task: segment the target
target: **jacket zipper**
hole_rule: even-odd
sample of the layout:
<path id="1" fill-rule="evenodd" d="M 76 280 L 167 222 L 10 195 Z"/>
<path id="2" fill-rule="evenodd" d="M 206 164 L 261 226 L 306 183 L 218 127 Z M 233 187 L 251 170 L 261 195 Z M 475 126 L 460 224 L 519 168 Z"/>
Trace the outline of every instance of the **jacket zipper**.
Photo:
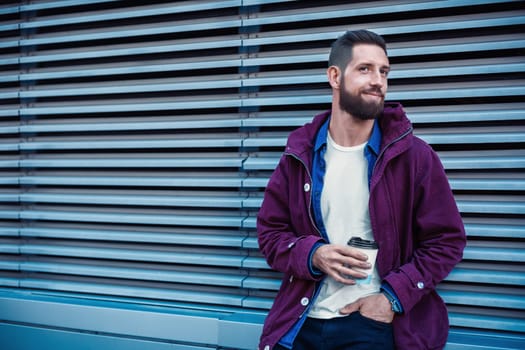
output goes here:
<path id="1" fill-rule="evenodd" d="M 313 186 L 313 179 L 308 168 L 302 159 L 296 155 L 292 153 L 285 152 L 284 154 L 288 156 L 290 156 L 294 158 L 300 162 L 306 171 L 310 182 L 310 198 L 308 208 L 308 212 L 309 218 L 313 226 L 316 230 L 318 233 L 320 237 L 322 237 L 322 233 L 316 225 L 314 220 L 312 217 L 312 213 L 311 206 L 313 198 L 313 192 L 312 194 Z"/>
<path id="2" fill-rule="evenodd" d="M 372 175 L 373 175 L 376 167 L 380 159 L 384 154 L 386 150 L 399 141 L 405 137 L 411 132 L 413 131 L 413 127 L 410 127 L 402 134 L 384 147 L 383 151 L 382 149 L 376 160 L 374 163 L 374 166 L 372 171 Z"/>
<path id="3" fill-rule="evenodd" d="M 284 154 L 292 157 L 299 161 L 302 165 L 306 171 L 310 181 L 310 198 L 308 208 L 308 214 L 311 222 L 313 226 L 318 233 L 321 238 L 323 237 L 321 232 L 315 223 L 314 219 L 312 217 L 312 213 L 311 206 L 313 199 L 313 192 L 312 194 L 313 186 L 313 179 L 310 172 L 308 168 L 302 159 L 296 155 L 292 153 L 285 152 Z M 313 303 L 316 298 L 317 293 L 319 290 L 319 288 L 314 288 L 312 295 L 310 297 L 310 301 L 308 305 L 304 310 L 299 317 L 301 320 L 304 316 L 310 309 Z"/>

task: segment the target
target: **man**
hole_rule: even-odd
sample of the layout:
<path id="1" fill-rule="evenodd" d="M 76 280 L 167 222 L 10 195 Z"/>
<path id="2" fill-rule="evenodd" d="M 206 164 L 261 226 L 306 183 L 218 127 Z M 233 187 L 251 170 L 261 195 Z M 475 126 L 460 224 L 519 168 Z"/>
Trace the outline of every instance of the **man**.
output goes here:
<path id="1" fill-rule="evenodd" d="M 461 259 L 466 240 L 462 221 L 442 166 L 435 152 L 425 143 L 413 135 L 411 125 L 399 103 L 384 103 L 390 66 L 383 37 L 369 31 L 348 31 L 332 45 L 327 73 L 333 96 L 331 110 L 317 116 L 309 123 L 291 133 L 284 153 L 268 184 L 257 222 L 259 245 L 270 266 L 283 273 L 283 282 L 265 322 L 259 349 L 292 349 L 305 350 L 338 349 L 443 349 L 449 332 L 446 306 L 434 289 Z M 372 242 L 378 247 L 377 259 L 346 243 L 351 237 Z"/>

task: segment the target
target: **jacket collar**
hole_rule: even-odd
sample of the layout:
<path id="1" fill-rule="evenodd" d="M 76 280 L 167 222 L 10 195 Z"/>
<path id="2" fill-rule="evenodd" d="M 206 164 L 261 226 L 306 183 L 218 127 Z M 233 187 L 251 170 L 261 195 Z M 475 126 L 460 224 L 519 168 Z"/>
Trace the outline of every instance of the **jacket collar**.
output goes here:
<path id="1" fill-rule="evenodd" d="M 379 156 L 382 137 L 381 129 L 380 129 L 378 121 L 376 120 L 373 127 L 370 139 L 369 139 L 366 147 L 371 151 L 375 153 L 376 157 L 378 154 Z M 317 152 L 320 148 L 326 146 L 328 131 L 329 127 L 330 119 L 329 117 L 323 124 L 319 130 L 316 138 L 316 142 L 314 146 L 314 151 Z"/>
<path id="2" fill-rule="evenodd" d="M 376 121 L 369 144 L 370 148 L 374 153 L 379 154 L 381 150 L 391 143 L 409 132 L 412 128 L 411 124 L 406 115 L 401 104 L 394 102 L 386 102 L 383 113 Z M 324 126 L 326 128 L 325 133 L 328 132 L 328 121 L 331 115 L 331 111 L 329 110 L 315 116 L 311 122 L 293 131 L 290 135 L 287 142 L 285 153 L 293 154 L 301 159 L 308 165 L 311 163 L 312 148 L 318 149 L 322 145 L 316 136 Z M 326 141 L 326 133 L 324 138 L 319 138 Z M 380 145 L 377 144 L 379 139 Z"/>

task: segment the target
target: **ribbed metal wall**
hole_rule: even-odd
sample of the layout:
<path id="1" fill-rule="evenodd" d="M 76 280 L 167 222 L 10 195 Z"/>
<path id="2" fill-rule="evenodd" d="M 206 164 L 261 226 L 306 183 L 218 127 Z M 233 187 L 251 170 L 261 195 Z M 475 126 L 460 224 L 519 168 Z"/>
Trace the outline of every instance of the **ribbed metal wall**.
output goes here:
<path id="1" fill-rule="evenodd" d="M 279 274 L 268 269 L 256 246 L 255 219 L 267 179 L 276 165 L 289 132 L 328 107 L 331 99 L 325 73 L 329 44 L 347 29 L 367 28 L 383 35 L 389 44 L 391 72 L 387 99 L 402 102 L 419 135 L 440 153 L 467 228 L 468 242 L 463 261 L 438 289 L 448 305 L 453 332 L 449 345 L 452 350 L 474 334 L 503 334 L 519 347 L 525 333 L 525 150 L 525 58 L 525 7 L 523 1 L 257 1 L 161 1 L 66 0 L 62 1 L 3 1 L 0 7 L 0 280 L 1 290 L 108 301 L 144 303 L 197 310 L 265 316 L 279 285 Z M 16 322 L 32 323 L 27 317 Z"/>

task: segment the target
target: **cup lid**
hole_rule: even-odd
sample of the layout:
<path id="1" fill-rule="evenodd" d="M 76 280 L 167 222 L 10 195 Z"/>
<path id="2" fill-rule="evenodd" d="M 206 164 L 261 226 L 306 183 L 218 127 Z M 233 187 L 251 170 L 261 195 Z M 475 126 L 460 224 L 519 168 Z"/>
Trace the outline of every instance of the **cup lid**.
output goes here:
<path id="1" fill-rule="evenodd" d="M 353 236 L 347 243 L 350 247 L 351 246 L 358 248 L 377 249 L 378 247 L 377 243 L 375 241 L 371 240 L 366 240 L 359 237 L 358 237 Z"/>

